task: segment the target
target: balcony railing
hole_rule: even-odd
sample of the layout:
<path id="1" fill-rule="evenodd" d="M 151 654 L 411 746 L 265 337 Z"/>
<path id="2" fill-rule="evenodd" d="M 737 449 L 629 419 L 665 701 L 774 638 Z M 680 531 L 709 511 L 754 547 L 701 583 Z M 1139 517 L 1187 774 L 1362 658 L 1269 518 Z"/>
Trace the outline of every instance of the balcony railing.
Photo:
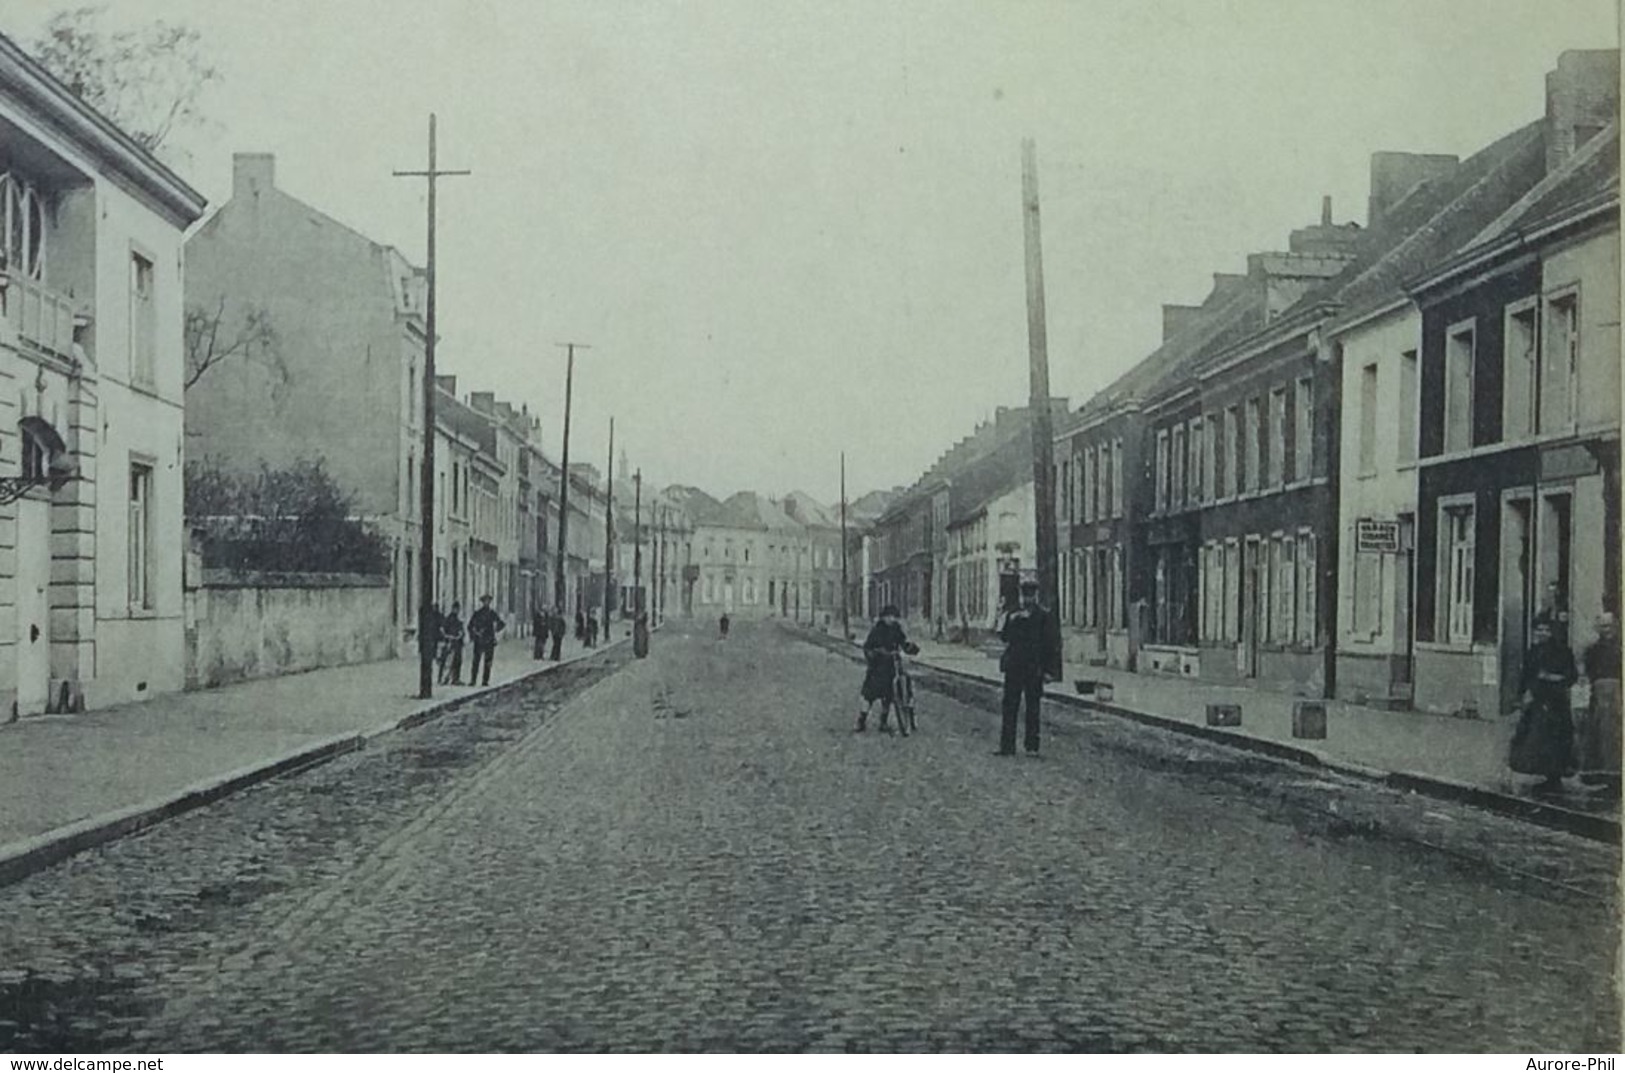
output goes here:
<path id="1" fill-rule="evenodd" d="M 23 340 L 49 353 L 67 360 L 73 359 L 74 310 L 70 300 L 39 283 L 16 275 L 10 275 L 0 293 L 3 297 L 4 316 Z"/>

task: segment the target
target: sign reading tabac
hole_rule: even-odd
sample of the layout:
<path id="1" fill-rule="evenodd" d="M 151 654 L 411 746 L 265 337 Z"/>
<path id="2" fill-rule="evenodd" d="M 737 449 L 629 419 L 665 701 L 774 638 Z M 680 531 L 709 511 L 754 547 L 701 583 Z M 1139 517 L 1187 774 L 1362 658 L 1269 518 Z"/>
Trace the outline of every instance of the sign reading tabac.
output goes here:
<path id="1" fill-rule="evenodd" d="M 1397 521 L 1369 519 L 1359 519 L 1356 523 L 1356 551 L 1368 553 L 1398 553 L 1401 549 L 1400 542 L 1399 525 Z"/>

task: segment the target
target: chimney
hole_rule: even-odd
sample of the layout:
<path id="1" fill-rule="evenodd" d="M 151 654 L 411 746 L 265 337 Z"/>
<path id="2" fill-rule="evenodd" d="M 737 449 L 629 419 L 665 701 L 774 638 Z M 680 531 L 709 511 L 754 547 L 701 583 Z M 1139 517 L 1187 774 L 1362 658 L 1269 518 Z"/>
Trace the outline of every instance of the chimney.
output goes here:
<path id="1" fill-rule="evenodd" d="M 236 153 L 233 157 L 233 199 L 249 199 L 275 187 L 275 156 L 269 153 Z"/>
<path id="2" fill-rule="evenodd" d="M 469 406 L 482 414 L 490 415 L 494 409 L 495 398 L 493 392 L 484 391 L 471 393 L 468 400 Z"/>
<path id="3" fill-rule="evenodd" d="M 1166 342 L 1187 328 L 1201 311 L 1202 307 L 1167 304 L 1162 304 L 1162 341 Z"/>
<path id="4" fill-rule="evenodd" d="M 1459 163 L 1458 156 L 1446 154 L 1423 154 L 1389 151 L 1379 151 L 1371 155 L 1367 227 L 1381 226 L 1391 208 L 1422 183 L 1449 175 Z"/>
<path id="5" fill-rule="evenodd" d="M 1330 195 L 1323 196 L 1320 226 L 1329 228 L 1332 224 L 1332 199 Z"/>
<path id="6" fill-rule="evenodd" d="M 1569 50 L 1559 56 L 1556 70 L 1549 72 L 1546 77 L 1546 173 L 1551 174 L 1591 138 L 1617 117 L 1619 103 L 1620 55 L 1618 50 Z"/>
<path id="7" fill-rule="evenodd" d="M 446 393 L 454 398 L 456 397 L 456 375 L 439 375 L 437 374 L 435 378 L 437 388 Z"/>

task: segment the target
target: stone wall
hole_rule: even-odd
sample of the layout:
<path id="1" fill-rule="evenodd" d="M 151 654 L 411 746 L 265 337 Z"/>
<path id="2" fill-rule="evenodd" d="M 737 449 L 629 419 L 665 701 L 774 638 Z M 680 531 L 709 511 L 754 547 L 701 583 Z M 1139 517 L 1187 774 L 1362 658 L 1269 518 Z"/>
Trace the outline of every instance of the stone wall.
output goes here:
<path id="1" fill-rule="evenodd" d="M 187 591 L 187 689 L 203 689 L 239 681 L 392 658 L 395 654 L 388 578 L 340 574 L 277 574 L 209 569 L 201 571 L 200 583 Z"/>

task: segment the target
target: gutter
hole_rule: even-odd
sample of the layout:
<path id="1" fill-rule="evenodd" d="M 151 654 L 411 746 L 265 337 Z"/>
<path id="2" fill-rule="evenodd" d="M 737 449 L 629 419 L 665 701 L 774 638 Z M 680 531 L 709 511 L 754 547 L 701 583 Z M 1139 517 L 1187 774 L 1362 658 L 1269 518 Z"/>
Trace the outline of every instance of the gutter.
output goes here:
<path id="1" fill-rule="evenodd" d="M 1618 210 L 1619 196 L 1617 191 L 1603 195 L 1602 201 L 1576 210 L 1573 214 L 1552 222 L 1532 232 L 1515 230 L 1502 241 L 1478 251 L 1470 251 L 1455 262 L 1437 270 L 1433 274 L 1416 278 L 1403 285 L 1406 295 L 1419 301 L 1421 296 L 1439 289 L 1463 275 L 1502 259 L 1544 239 Z"/>

